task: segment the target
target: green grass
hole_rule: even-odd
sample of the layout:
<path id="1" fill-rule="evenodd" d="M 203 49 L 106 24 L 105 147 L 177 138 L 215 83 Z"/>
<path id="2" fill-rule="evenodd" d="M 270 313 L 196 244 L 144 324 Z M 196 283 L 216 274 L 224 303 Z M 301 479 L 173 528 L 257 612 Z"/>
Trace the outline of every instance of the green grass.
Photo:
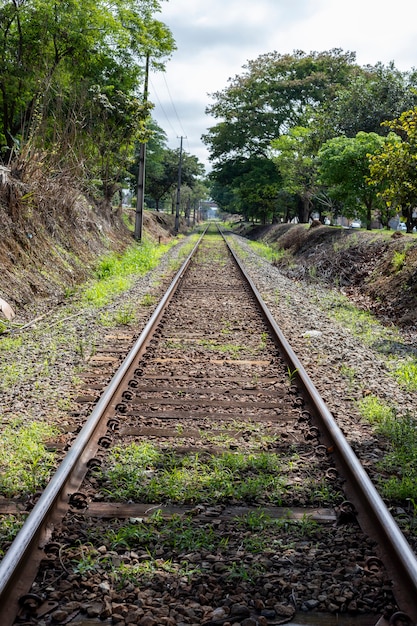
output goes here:
<path id="1" fill-rule="evenodd" d="M 406 251 L 394 251 L 394 252 L 392 260 L 392 264 L 394 271 L 394 272 L 398 272 L 402 270 L 405 264 L 406 258 Z"/>
<path id="2" fill-rule="evenodd" d="M 417 362 L 415 358 L 411 358 L 401 361 L 393 361 L 393 375 L 400 384 L 410 391 L 417 391 Z"/>
<path id="3" fill-rule="evenodd" d="M 285 485 L 278 455 L 263 452 L 245 454 L 226 452 L 220 455 L 200 458 L 198 454 L 189 454 L 180 456 L 170 452 L 160 452 L 147 443 L 138 445 L 132 444 L 126 448 L 115 448 L 112 452 L 109 467 L 102 476 L 103 483 L 101 490 L 113 499 L 158 502 L 196 503 L 206 501 L 226 502 L 235 499 L 251 502 L 261 499 L 278 504 L 281 504 Z"/>
<path id="4" fill-rule="evenodd" d="M 285 255 L 285 250 L 276 250 L 264 243 L 259 241 L 250 241 L 249 244 L 251 249 L 257 254 L 271 263 L 277 262 L 281 258 Z"/>
<path id="5" fill-rule="evenodd" d="M 23 340 L 21 336 L 13 337 L 6 336 L 0 338 L 0 353 L 5 352 L 11 352 L 17 349 L 22 346 Z"/>
<path id="6" fill-rule="evenodd" d="M 197 343 L 206 349 L 213 352 L 218 352 L 222 354 L 226 354 L 230 356 L 236 360 L 244 349 L 244 347 L 242 346 L 230 343 L 224 344 L 219 344 L 214 341 L 210 340 L 199 340 Z"/>
<path id="7" fill-rule="evenodd" d="M 367 396 L 358 403 L 361 415 L 375 426 L 377 431 L 390 441 L 390 449 L 385 455 L 379 466 L 385 478 L 380 480 L 379 489 L 383 496 L 396 502 L 400 501 L 404 503 L 408 500 L 416 500 L 417 488 L 417 422 L 414 416 L 407 413 L 401 416 L 391 407 L 374 396 Z M 388 479 L 385 474 L 389 474 Z"/>
<path id="8" fill-rule="evenodd" d="M 29 424 L 22 424 L 19 420 L 15 420 L 8 425 L 4 427 L 0 441 L 0 492 L 7 497 L 12 497 L 34 493 L 45 486 L 54 467 L 55 457 L 54 453 L 47 451 L 44 443 L 56 434 L 56 429 L 48 424 L 40 422 L 33 422 Z"/>
<path id="9" fill-rule="evenodd" d="M 309 479 L 300 484 L 294 481 L 294 476 L 297 472 L 297 456 L 292 453 L 287 457 L 261 450 L 264 443 L 262 435 L 255 433 L 254 440 L 246 443 L 244 452 L 226 450 L 222 453 L 214 455 L 206 453 L 201 457 L 196 453 L 181 455 L 168 450 L 159 451 L 149 443 L 131 444 L 125 448 L 117 447 L 113 449 L 107 467 L 98 471 L 96 475 L 102 493 L 108 498 L 118 501 L 142 501 L 152 503 L 162 503 L 167 502 L 189 504 L 205 502 L 226 503 L 239 501 L 249 504 L 269 503 L 280 506 L 285 502 L 303 501 L 315 504 L 335 503 L 341 495 L 317 473 L 317 468 L 312 467 Z M 226 447 L 228 439 L 226 434 L 215 442 Z"/>
<path id="10" fill-rule="evenodd" d="M 128 325 L 133 324 L 136 320 L 136 315 L 134 309 L 132 305 L 124 305 L 117 311 L 113 313 L 106 312 L 101 314 L 98 318 L 98 323 L 104 327 L 113 327 L 121 325 Z"/>
<path id="11" fill-rule="evenodd" d="M 142 276 L 155 267 L 156 267 L 161 257 L 169 249 L 169 245 L 157 245 L 145 240 L 140 244 L 135 244 L 131 246 L 121 255 L 114 254 L 108 255 L 102 258 L 95 271 L 95 280 L 91 282 L 84 290 L 82 294 L 82 300 L 87 304 L 98 306 L 102 306 L 110 301 L 117 295 L 129 289 L 132 284 L 135 276 Z"/>
<path id="12" fill-rule="evenodd" d="M 151 517 L 148 523 L 127 524 L 116 530 L 110 531 L 108 538 L 112 550 L 121 548 L 130 549 L 140 546 L 146 546 L 151 554 L 155 555 L 159 544 L 163 544 L 167 548 L 181 552 L 185 550 L 189 551 L 204 550 L 212 551 L 217 549 L 224 541 L 221 537 L 217 536 L 212 525 L 200 526 L 195 524 L 192 518 L 174 515 L 169 519 L 163 519 L 159 514 Z"/>
<path id="13" fill-rule="evenodd" d="M 141 300 L 140 303 L 142 306 L 149 307 L 153 306 L 156 302 L 156 297 L 153 295 L 149 294 L 145 294 Z"/>
<path id="14" fill-rule="evenodd" d="M 322 305 L 331 317 L 335 319 L 345 327 L 349 328 L 355 336 L 359 338 L 367 344 L 372 346 L 377 339 L 379 341 L 384 338 L 392 338 L 393 333 L 378 322 L 376 318 L 366 310 L 358 309 L 347 297 L 331 291 L 327 297 L 323 299 Z"/>
<path id="15" fill-rule="evenodd" d="M 2 547 L 12 542 L 22 526 L 24 522 L 24 517 L 26 516 L 17 517 L 13 515 L 2 515 L 0 518 L 0 557 L 4 556 L 5 552 Z"/>
<path id="16" fill-rule="evenodd" d="M 360 400 L 358 404 L 361 415 L 369 422 L 381 428 L 386 423 L 390 422 L 395 418 L 395 414 L 392 408 L 377 397 L 372 395 L 369 395 Z"/>

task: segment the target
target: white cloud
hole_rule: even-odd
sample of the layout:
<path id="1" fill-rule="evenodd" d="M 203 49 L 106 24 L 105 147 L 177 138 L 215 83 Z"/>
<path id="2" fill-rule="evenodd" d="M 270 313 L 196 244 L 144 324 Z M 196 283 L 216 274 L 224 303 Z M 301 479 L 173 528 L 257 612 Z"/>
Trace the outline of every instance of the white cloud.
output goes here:
<path id="1" fill-rule="evenodd" d="M 162 3 L 162 11 L 159 17 L 170 28 L 177 43 L 177 49 L 168 63 L 165 76 L 152 74 L 150 98 L 157 104 L 154 114 L 158 122 L 167 133 L 171 147 L 179 145 L 178 136 L 187 134 L 186 150 L 196 154 L 201 161 L 206 162 L 207 152 L 200 138 L 207 128 L 215 122 L 203 113 L 212 100 L 207 95 L 226 88 L 229 77 L 242 73 L 242 66 L 249 60 L 275 50 L 281 53 L 290 53 L 298 48 L 306 52 L 327 50 L 335 48 L 356 52 L 358 64 L 394 63 L 400 70 L 407 70 L 417 65 L 417 52 L 415 44 L 415 0 L 348 0 L 256 0 L 174 0 Z"/>

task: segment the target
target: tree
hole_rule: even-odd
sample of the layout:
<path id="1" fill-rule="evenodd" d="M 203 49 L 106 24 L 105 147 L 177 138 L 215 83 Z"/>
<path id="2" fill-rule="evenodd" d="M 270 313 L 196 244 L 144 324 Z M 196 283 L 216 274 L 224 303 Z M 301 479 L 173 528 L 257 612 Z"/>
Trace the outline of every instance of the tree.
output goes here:
<path id="1" fill-rule="evenodd" d="M 386 66 L 378 63 L 374 66 L 365 66 L 352 75 L 348 85 L 341 86 L 337 91 L 335 99 L 325 104 L 319 114 L 322 118 L 326 118 L 326 125 L 333 136 L 343 134 L 349 137 L 354 137 L 361 131 L 368 133 L 372 132 L 383 135 L 387 135 L 387 130 L 382 123 L 387 120 L 391 120 L 397 117 L 403 112 L 417 103 L 417 95 L 415 88 L 417 84 L 417 72 L 402 72 L 396 69 L 393 63 Z"/>
<path id="2" fill-rule="evenodd" d="M 308 223 L 313 206 L 313 199 L 317 192 L 317 169 L 313 135 L 308 128 L 297 126 L 292 128 L 285 134 L 271 142 L 272 147 L 276 153 L 273 160 L 277 166 L 283 181 L 282 189 L 291 195 L 296 196 L 299 200 L 299 222 Z"/>
<path id="3" fill-rule="evenodd" d="M 349 217 L 360 217 L 367 225 L 367 229 L 371 228 L 372 210 L 378 207 L 377 187 L 369 185 L 368 180 L 370 169 L 370 155 L 380 150 L 385 141 L 382 137 L 374 133 L 359 132 L 354 138 L 340 136 L 327 141 L 318 152 L 319 182 L 327 188 L 330 196 L 343 203 L 345 215 Z"/>
<path id="4" fill-rule="evenodd" d="M 340 85 L 347 84 L 354 69 L 355 54 L 336 49 L 326 52 L 312 52 L 308 54 L 298 50 L 291 54 L 282 55 L 275 52 L 262 55 L 244 66 L 245 73 L 229 80 L 228 88 L 214 94 L 215 103 L 207 108 L 207 113 L 220 121 L 203 136 L 203 141 L 209 146 L 211 161 L 221 164 L 229 159 L 268 155 L 271 141 L 294 125 L 303 123 L 306 112 L 312 107 L 333 98 Z"/>
<path id="5" fill-rule="evenodd" d="M 91 180 L 98 176 L 105 203 L 109 204 L 112 195 L 131 156 L 135 139 L 147 140 L 145 125 L 150 107 L 143 101 L 142 83 L 144 75 L 144 60 L 149 54 L 158 68 L 175 47 L 171 33 L 163 24 L 154 18 L 160 4 L 157 0 L 115 0 L 111 3 L 101 0 L 67 0 L 60 2 L 53 0 L 0 0 L 0 138 L 4 160 L 9 160 L 13 152 L 20 152 L 23 141 L 35 152 L 53 156 L 53 168 L 75 167 Z M 94 165 L 98 158 L 101 162 L 98 168 Z"/>
<path id="6" fill-rule="evenodd" d="M 278 171 L 270 159 L 254 156 L 247 159 L 236 159 L 214 168 L 209 177 L 212 182 L 211 189 L 212 198 L 216 201 L 223 210 L 233 213 L 241 213 L 248 219 L 255 219 L 259 217 L 265 224 L 268 219 L 276 217 L 278 206 L 277 202 L 278 192 L 281 185 L 281 178 Z"/>
<path id="7" fill-rule="evenodd" d="M 216 101 L 206 111 L 220 121 L 203 136 L 203 141 L 209 146 L 210 158 L 214 164 L 211 180 L 217 184 L 213 188 L 216 201 L 227 199 L 228 208 L 264 220 L 266 213 L 276 220 L 278 214 L 287 216 L 287 209 L 282 201 L 283 194 L 279 194 L 281 176 L 270 159 L 271 141 L 284 134 L 293 126 L 301 124 L 306 116 L 311 116 L 311 108 L 334 96 L 335 91 L 340 84 L 345 84 L 354 68 L 355 55 L 337 50 L 307 53 L 296 51 L 291 55 L 282 55 L 275 52 L 263 55 L 244 66 L 245 73 L 230 80 L 227 88 L 213 95 Z M 249 189 L 244 179 L 251 180 L 251 170 L 258 172 Z M 237 175 L 238 181 L 232 182 L 230 175 Z"/>
<path id="8" fill-rule="evenodd" d="M 406 220 L 407 232 L 412 232 L 413 226 L 417 225 L 417 220 L 414 213 L 417 202 L 417 107 L 404 112 L 396 119 L 383 124 L 391 131 L 386 140 L 377 153 L 373 154 L 370 160 L 370 174 L 368 180 L 369 185 L 379 185 L 378 195 L 394 210 L 398 210 Z"/>
<path id="9" fill-rule="evenodd" d="M 157 211 L 160 210 L 162 201 L 168 197 L 171 191 L 177 187 L 180 155 L 180 149 L 161 148 L 160 145 L 157 150 L 155 148 L 148 167 L 145 171 L 146 178 L 145 189 L 147 201 L 150 206 L 154 206 Z M 188 186 L 192 190 L 201 179 L 204 173 L 204 165 L 198 161 L 198 158 L 183 151 L 182 156 L 181 183 Z"/>

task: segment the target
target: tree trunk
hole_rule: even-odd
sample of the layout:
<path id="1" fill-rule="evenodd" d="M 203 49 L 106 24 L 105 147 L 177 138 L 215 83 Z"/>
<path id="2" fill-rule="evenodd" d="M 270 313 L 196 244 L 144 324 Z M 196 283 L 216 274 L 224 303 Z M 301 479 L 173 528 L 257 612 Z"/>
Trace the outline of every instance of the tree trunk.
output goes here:
<path id="1" fill-rule="evenodd" d="M 302 223 L 308 223 L 310 215 L 311 209 L 311 202 L 309 198 L 307 197 L 300 197 L 298 201 L 298 214 L 299 222 Z"/>

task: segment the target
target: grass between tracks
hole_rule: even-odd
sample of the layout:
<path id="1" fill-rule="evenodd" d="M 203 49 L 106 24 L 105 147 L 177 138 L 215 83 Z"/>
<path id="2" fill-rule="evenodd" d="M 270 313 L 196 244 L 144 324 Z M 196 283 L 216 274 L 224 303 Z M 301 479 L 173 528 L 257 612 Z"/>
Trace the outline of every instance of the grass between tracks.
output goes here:
<path id="1" fill-rule="evenodd" d="M 265 551 L 271 554 L 280 553 L 285 560 L 287 554 L 293 556 L 293 549 L 298 538 L 315 546 L 329 530 L 307 517 L 297 520 L 284 518 L 273 519 L 259 509 L 223 523 L 213 522 L 202 523 L 191 516 L 175 515 L 166 520 L 159 510 L 146 519 L 136 518 L 120 523 L 118 528 L 102 529 L 92 525 L 86 532 L 87 545 L 67 547 L 74 574 L 89 575 L 95 572 L 107 571 L 119 587 L 129 582 L 137 584 L 139 579 L 145 581 L 157 576 L 165 577 L 168 573 L 188 580 L 211 568 L 213 557 L 218 561 L 217 568 L 226 582 L 253 581 L 267 570 L 262 558 Z M 134 550 L 137 555 L 133 563 L 114 557 L 125 550 Z"/>
<path id="2" fill-rule="evenodd" d="M 136 501 L 154 503 L 166 502 L 186 504 L 194 503 L 234 503 L 286 505 L 330 505 L 340 501 L 341 495 L 325 478 L 319 465 L 309 465 L 309 478 L 299 479 L 299 468 L 303 463 L 295 449 L 286 456 L 269 451 L 260 450 L 263 444 L 259 439 L 258 433 L 254 433 L 254 443 L 245 452 L 225 451 L 211 455 L 194 453 L 180 454 L 167 450 L 160 450 L 149 442 L 133 443 L 126 447 L 115 447 L 111 452 L 106 467 L 95 472 L 100 492 L 108 499 L 119 501 Z"/>

